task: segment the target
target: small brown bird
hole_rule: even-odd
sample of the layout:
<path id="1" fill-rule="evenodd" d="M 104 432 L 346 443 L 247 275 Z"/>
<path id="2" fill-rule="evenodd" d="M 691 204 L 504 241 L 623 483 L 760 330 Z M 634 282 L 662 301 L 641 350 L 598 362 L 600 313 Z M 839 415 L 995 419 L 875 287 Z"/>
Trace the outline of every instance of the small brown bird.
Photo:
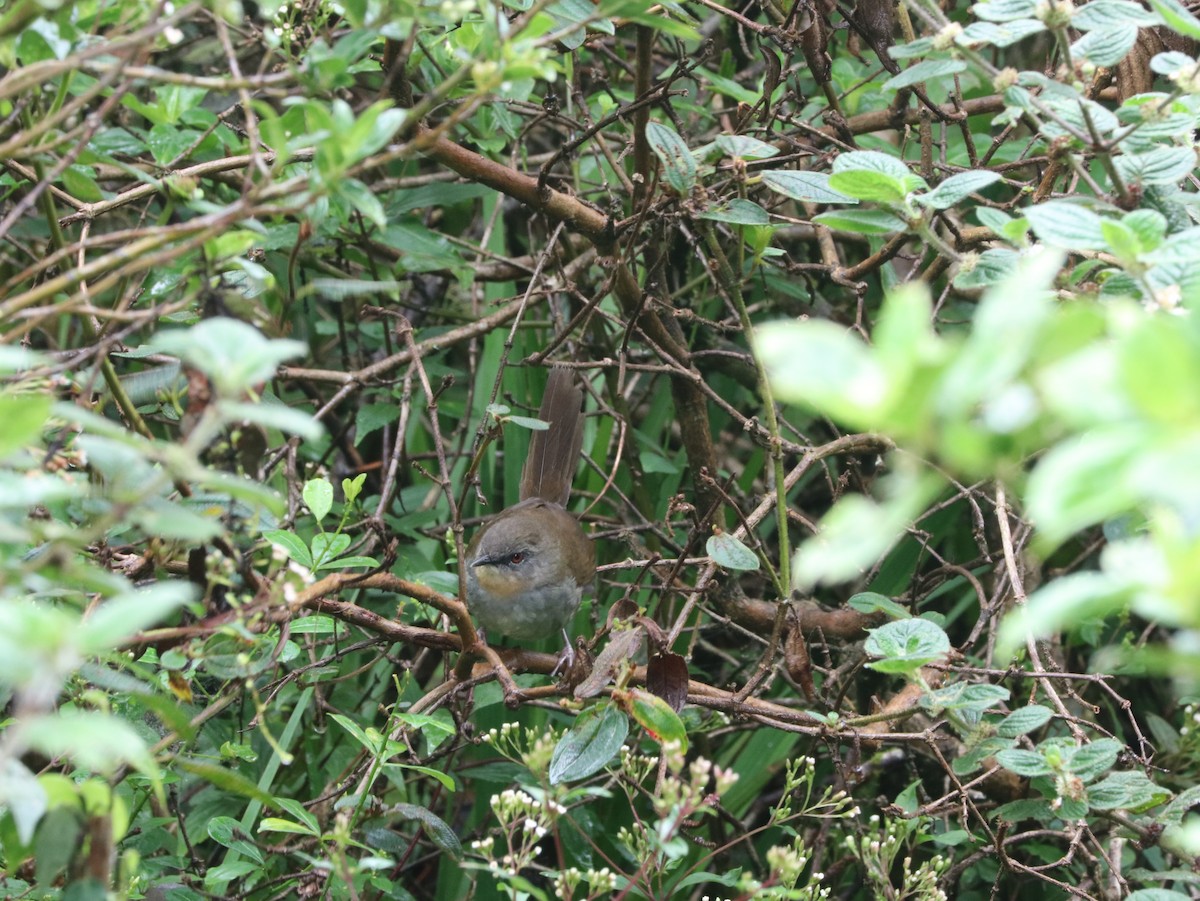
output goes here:
<path id="1" fill-rule="evenodd" d="M 582 445 L 582 394 L 568 368 L 558 367 L 551 369 L 538 418 L 549 423 L 549 429 L 533 432 L 520 483 L 520 501 L 496 515 L 477 532 L 467 550 L 467 601 L 479 625 L 492 637 L 502 636 L 520 641 L 540 640 L 560 631 L 570 644 L 565 628 L 581 602 L 583 591 L 592 584 L 595 574 L 595 549 L 577 520 L 565 508 Z"/>

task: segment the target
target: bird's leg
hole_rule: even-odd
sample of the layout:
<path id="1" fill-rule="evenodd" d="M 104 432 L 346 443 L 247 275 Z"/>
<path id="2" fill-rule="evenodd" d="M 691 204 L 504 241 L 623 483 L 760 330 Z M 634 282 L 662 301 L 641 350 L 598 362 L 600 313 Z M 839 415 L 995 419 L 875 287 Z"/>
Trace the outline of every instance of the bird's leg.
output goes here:
<path id="1" fill-rule="evenodd" d="M 569 636 L 564 626 L 562 630 L 562 635 L 564 639 L 564 648 L 560 655 L 556 664 L 550 675 L 553 678 L 557 677 L 560 673 L 565 674 L 570 672 L 575 662 L 575 651 Z"/>

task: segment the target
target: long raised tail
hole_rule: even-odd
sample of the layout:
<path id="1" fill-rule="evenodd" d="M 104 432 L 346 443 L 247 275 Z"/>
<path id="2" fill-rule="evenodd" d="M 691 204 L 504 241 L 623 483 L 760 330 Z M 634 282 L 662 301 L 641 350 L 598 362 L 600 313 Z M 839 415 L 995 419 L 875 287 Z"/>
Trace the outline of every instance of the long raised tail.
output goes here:
<path id="1" fill-rule="evenodd" d="M 569 498 L 573 477 L 581 452 L 583 435 L 582 392 L 576 383 L 572 371 L 565 367 L 553 367 L 550 372 L 538 417 L 549 424 L 548 430 L 533 431 L 528 456 L 523 468 L 520 489 L 520 500 L 539 498 L 565 507 Z"/>

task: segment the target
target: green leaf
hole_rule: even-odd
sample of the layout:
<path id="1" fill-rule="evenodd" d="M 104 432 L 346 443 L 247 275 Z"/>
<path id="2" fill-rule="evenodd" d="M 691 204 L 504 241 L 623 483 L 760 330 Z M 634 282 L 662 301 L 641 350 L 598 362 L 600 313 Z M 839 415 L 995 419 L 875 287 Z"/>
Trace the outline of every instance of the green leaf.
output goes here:
<path id="1" fill-rule="evenodd" d="M 934 48 L 933 38 L 923 37 L 901 44 L 893 45 L 888 48 L 888 53 L 891 58 L 897 60 L 921 57 L 928 55 Z"/>
<path id="2" fill-rule="evenodd" d="M 1102 233 L 1114 256 L 1126 266 L 1135 263 L 1141 249 L 1141 244 L 1136 235 L 1132 230 L 1118 220 L 1101 220 L 1101 227 Z"/>
<path id="3" fill-rule="evenodd" d="M 358 567 L 375 568 L 380 565 L 379 561 L 374 557 L 363 555 L 350 555 L 333 559 L 325 559 L 316 566 L 317 571 L 341 570 Z"/>
<path id="4" fill-rule="evenodd" d="M 296 822 L 303 824 L 314 834 L 319 834 L 319 822 L 316 816 L 309 811 L 296 799 L 280 797 L 272 800 L 269 806 L 277 807 L 290 814 Z"/>
<path id="5" fill-rule="evenodd" d="M 1018 823 L 1024 820 L 1030 819 L 1043 823 L 1048 823 L 1061 818 L 1057 810 L 1052 808 L 1050 800 L 1040 799 L 1024 799 L 1005 804 L 995 809 L 991 816 L 1012 823 Z"/>
<path id="6" fill-rule="evenodd" d="M 1200 419 L 1200 397 L 1194 389 L 1200 382 L 1200 336 L 1178 317 L 1147 317 L 1132 325 L 1117 349 L 1118 384 L 1138 412 L 1146 419 L 1185 430 Z M 1164 440 L 1157 443 L 1157 450 L 1167 446 L 1169 442 Z"/>
<path id="7" fill-rule="evenodd" d="M 1200 785 L 1193 785 L 1182 790 L 1170 801 L 1165 810 L 1158 815 L 1159 822 L 1175 826 L 1183 822 L 1184 817 L 1200 802 Z"/>
<path id="8" fill-rule="evenodd" d="M 1139 183 L 1145 185 L 1165 185 L 1176 184 L 1191 174 L 1197 163 L 1197 152 L 1190 146 L 1175 146 L 1171 147 L 1156 147 L 1144 153 L 1129 153 L 1116 156 L 1113 161 L 1117 172 L 1126 183 Z"/>
<path id="9" fill-rule="evenodd" d="M 323 520 L 332 508 L 333 498 L 333 486 L 327 479 L 314 479 L 306 481 L 302 490 L 302 496 L 305 503 L 318 521 Z"/>
<path id="10" fill-rule="evenodd" d="M 222 815 L 214 817 L 208 821 L 206 829 L 208 836 L 222 846 L 235 851 L 249 858 L 260 867 L 264 862 L 262 853 L 239 823 L 231 817 Z"/>
<path id="11" fill-rule="evenodd" d="M 1191 227 L 1168 236 L 1161 244 L 1147 254 L 1146 261 L 1157 264 L 1170 263 L 1188 263 L 1200 255 L 1200 227 Z"/>
<path id="12" fill-rule="evenodd" d="M 906 163 L 894 156 L 878 151 L 850 151 L 838 154 L 835 158 L 832 168 L 833 173 L 860 172 L 874 172 L 886 175 L 902 183 L 913 175 Z"/>
<path id="13" fill-rule="evenodd" d="M 544 431 L 549 429 L 550 425 L 549 423 L 536 418 L 513 415 L 505 415 L 503 420 L 507 423 L 511 423 L 533 431 Z"/>
<path id="14" fill-rule="evenodd" d="M 830 177 L 829 184 L 832 189 L 862 201 L 872 201 L 884 203 L 898 203 L 903 201 L 907 195 L 905 182 L 881 171 L 854 170 L 843 172 L 835 172 Z"/>
<path id="15" fill-rule="evenodd" d="M 627 693 L 627 708 L 633 719 L 662 744 L 678 742 L 682 753 L 686 754 L 688 746 L 687 729 L 679 716 L 666 701 L 648 692 L 635 688 Z M 617 694 L 614 690 L 614 699 Z"/>
<path id="16" fill-rule="evenodd" d="M 24 718 L 21 735 L 28 746 L 51 758 L 62 756 L 69 758 L 79 767 L 101 773 L 111 773 L 124 764 L 129 764 L 153 780 L 158 780 L 158 768 L 143 739 L 127 721 L 116 716 L 96 711 L 62 711 L 57 713 Z"/>
<path id="17" fill-rule="evenodd" d="M 1084 250 L 1107 250 L 1108 246 L 1101 229 L 1101 217 L 1080 204 L 1064 201 L 1050 201 L 1022 210 L 1037 237 L 1047 244 L 1065 249 Z"/>
<path id="18" fill-rule="evenodd" d="M 679 38 L 684 41 L 699 42 L 703 40 L 698 30 L 699 23 L 679 4 L 670 0 L 657 6 L 649 6 L 642 0 L 606 0 L 600 8 L 605 18 L 622 18 L 631 23 L 644 25 L 656 30 L 662 34 Z M 668 11 L 671 15 L 663 15 L 664 11 Z"/>
<path id="19" fill-rule="evenodd" d="M 1131 586 L 1104 573 L 1092 572 L 1079 572 L 1057 578 L 1039 588 L 1029 599 L 1026 605 L 1004 619 L 997 639 L 997 655 L 1010 656 L 1017 647 L 1023 646 L 1028 636 L 1049 637 L 1088 618 L 1099 619 L 1127 608 L 1133 595 Z"/>
<path id="20" fill-rule="evenodd" d="M 273 804 L 274 800 L 272 796 L 243 775 L 235 771 L 211 762 L 177 757 L 176 763 L 182 770 L 205 781 L 219 790 L 251 798 L 267 805 Z"/>
<path id="21" fill-rule="evenodd" d="M 576 28 L 560 39 L 560 43 L 568 50 L 576 50 L 586 38 L 586 28 L 596 17 L 596 6 L 588 0 L 559 0 L 546 8 L 546 13 L 552 17 L 558 26 L 576 26 Z M 601 20 L 596 24 L 612 24 L 605 20 Z"/>
<path id="22" fill-rule="evenodd" d="M 237 397 L 273 376 L 279 363 L 306 354 L 309 348 L 300 341 L 282 339 L 267 339 L 251 326 L 241 321 L 222 317 L 215 317 L 203 321 L 189 329 L 173 330 L 159 333 L 150 344 L 154 349 L 174 355 L 209 376 L 223 397 Z"/>
<path id="23" fill-rule="evenodd" d="M 1079 96 L 1076 92 L 1059 90 L 1041 96 L 1041 104 L 1055 113 L 1066 125 L 1061 125 L 1053 120 L 1045 120 L 1042 127 L 1042 136 L 1051 142 L 1060 138 L 1074 138 L 1065 126 L 1070 126 L 1077 133 L 1089 134 L 1094 132 L 1102 138 L 1107 137 L 1120 126 L 1119 120 L 1113 112 L 1100 104 Z M 1047 79 L 1044 86 L 1052 88 L 1056 83 Z"/>
<path id="24" fill-rule="evenodd" d="M 735 889 L 739 884 L 741 872 L 740 868 L 732 871 L 718 873 L 703 871 L 693 872 L 673 884 L 672 888 L 676 891 L 695 885 L 702 885 L 715 884 Z M 736 891 L 730 894 L 737 896 Z"/>
<path id="25" fill-rule="evenodd" d="M 172 124 L 160 123 L 153 126 L 146 135 L 146 143 L 156 163 L 163 166 L 173 165 L 183 153 L 190 148 L 197 136 L 191 130 Z"/>
<path id="26" fill-rule="evenodd" d="M 860 612 L 868 614 L 882 611 L 892 618 L 897 620 L 911 618 L 912 614 L 909 610 L 886 596 L 873 592 L 861 592 L 854 595 L 847 601 L 847 605 Z"/>
<path id="27" fill-rule="evenodd" d="M 438 748 L 447 738 L 457 734 L 457 728 L 452 718 L 443 710 L 435 714 L 401 713 L 395 714 L 395 720 L 399 723 L 403 723 L 420 731 L 423 737 L 428 743 L 431 750 Z"/>
<path id="28" fill-rule="evenodd" d="M 88 203 L 95 203 L 104 199 L 103 192 L 96 181 L 94 175 L 94 170 L 90 167 L 72 165 L 63 170 L 61 178 L 65 189 L 74 197 Z"/>
<path id="29" fill-rule="evenodd" d="M 237 474 L 216 472 L 212 470 L 206 470 L 195 475 L 195 480 L 199 486 L 208 489 L 212 498 L 218 497 L 225 498 L 220 515 L 227 515 L 230 506 L 228 498 L 243 502 L 251 511 L 262 516 L 262 525 L 271 525 L 275 517 L 281 514 L 285 507 L 283 500 L 272 488 Z"/>
<path id="30" fill-rule="evenodd" d="M 969 711 L 977 715 L 982 714 L 991 708 L 1007 701 L 1011 693 L 1003 686 L 974 683 L 956 682 L 925 694 L 921 699 L 921 706 L 934 711 L 953 710 Z"/>
<path id="31" fill-rule="evenodd" d="M 905 231 L 909 226 L 897 216 L 885 210 L 845 210 L 820 214 L 811 221 L 836 231 L 870 235 L 882 235 Z"/>
<path id="32" fill-rule="evenodd" d="M 93 611 L 91 615 L 80 624 L 76 639 L 85 654 L 99 654 L 116 649 L 121 641 L 159 622 L 196 596 L 196 588 L 190 584 L 178 582 L 161 582 L 136 590 L 132 590 L 108 600 Z"/>
<path id="33" fill-rule="evenodd" d="M 1003 22 L 1024 18 L 1032 18 L 1036 16 L 1037 10 L 1037 0 L 990 0 L 990 2 L 978 3 L 971 8 L 972 13 L 978 18 L 986 21 Z"/>
<path id="34" fill-rule="evenodd" d="M 1062 255 L 1041 248 L 1039 252 L 1023 255 L 1013 273 L 1001 283 L 989 289 L 977 310 L 972 331 L 966 346 L 946 371 L 937 386 L 937 405 L 939 413 L 951 420 L 970 415 L 982 404 L 993 402 L 1015 381 L 1033 351 L 1039 330 L 1053 310 L 1050 286 L 1061 265 Z M 969 454 L 964 454 L 964 462 L 971 459 Z M 950 452 L 958 450 L 950 445 Z"/>
<path id="35" fill-rule="evenodd" d="M 1021 18 L 1002 23 L 986 22 L 974 22 L 967 26 L 956 42 L 963 46 L 972 47 L 982 45 L 990 45 L 1002 48 L 1008 47 L 1033 34 L 1044 32 L 1047 28 L 1040 20 L 1029 18 Z"/>
<path id="36" fill-rule="evenodd" d="M 662 163 L 664 181 L 682 197 L 689 197 L 696 182 L 697 167 L 696 162 L 683 139 L 671 128 L 656 122 L 647 123 L 645 131 L 646 140 L 652 150 Z"/>
<path id="37" fill-rule="evenodd" d="M 295 435 L 307 441 L 314 441 L 322 437 L 324 430 L 322 425 L 309 414 L 298 410 L 294 410 L 276 403 L 265 402 L 256 404 L 225 400 L 220 403 L 220 410 L 228 420 L 243 420 L 286 433 Z"/>
<path id="38" fill-rule="evenodd" d="M 322 635 L 345 634 L 345 627 L 340 621 L 328 616 L 316 614 L 302 617 L 291 622 L 290 627 L 291 634 L 311 634 Z"/>
<path id="39" fill-rule="evenodd" d="M 22 510 L 44 504 L 61 502 L 81 495 L 80 488 L 58 477 L 39 474 L 21 474 L 0 470 L 0 510 Z"/>
<path id="40" fill-rule="evenodd" d="M 763 183 L 778 193 L 797 201 L 819 203 L 858 203 L 853 197 L 834 190 L 830 187 L 830 175 L 822 173 L 805 171 L 779 170 L 769 170 L 762 173 Z"/>
<path id="41" fill-rule="evenodd" d="M 1087 782 L 1092 781 L 1111 768 L 1124 748 L 1122 743 L 1114 739 L 1102 738 L 1083 745 L 1070 756 L 1067 764 L 1072 773 Z"/>
<path id="42" fill-rule="evenodd" d="M 282 530 L 269 530 L 263 532 L 263 537 L 267 539 L 270 543 L 279 547 L 294 561 L 311 570 L 314 566 L 314 561 L 307 545 L 297 536 L 290 532 Z"/>
<path id="43" fill-rule="evenodd" d="M 43 355 L 24 347 L 7 345 L 0 345 L 0 372 L 7 375 L 12 374 L 22 369 L 35 367 L 47 361 Z"/>
<path id="44" fill-rule="evenodd" d="M 909 67 L 891 78 L 882 86 L 884 90 L 897 90 L 934 79 L 945 77 L 964 71 L 967 67 L 967 63 L 960 59 L 946 59 L 944 60 L 926 60 Z"/>
<path id="45" fill-rule="evenodd" d="M 49 808 L 49 800 L 46 790 L 36 776 L 20 761 L 13 757 L 7 757 L 0 765 L 0 801 L 12 816 L 18 838 L 23 845 L 30 844 L 37 826 Z"/>
<path id="46" fill-rule="evenodd" d="M 351 505 L 357 500 L 361 493 L 366 477 L 366 473 L 360 473 L 352 479 L 348 478 L 343 478 L 341 483 L 343 492 L 343 496 L 346 504 Z"/>
<path id="47" fill-rule="evenodd" d="M 217 235 L 205 243 L 205 255 L 216 261 L 220 261 L 245 254 L 261 241 L 261 236 L 257 233 L 248 229 L 233 229 Z"/>
<path id="48" fill-rule="evenodd" d="M 1120 221 L 1135 234 L 1143 250 L 1150 251 L 1160 246 L 1166 237 L 1168 224 L 1165 216 L 1156 210 L 1150 209 L 1141 209 L 1127 213 Z"/>
<path id="49" fill-rule="evenodd" d="M 0 432 L 0 461 L 27 444 L 35 443 L 39 439 L 53 403 L 53 398 L 47 394 L 29 394 L 17 395 L 5 393 L 0 395 L 0 421 L 4 424 Z"/>
<path id="50" fill-rule="evenodd" d="M 373 728 L 365 730 L 351 718 L 340 714 L 330 714 L 331 718 L 341 726 L 370 754 L 383 760 L 387 760 L 407 750 L 407 746 L 402 742 L 389 740 L 386 736 Z"/>
<path id="51" fill-rule="evenodd" d="M 598 714 L 585 715 L 560 739 L 553 752 L 549 768 L 550 785 L 585 779 L 598 771 L 618 755 L 628 733 L 628 720 L 622 711 L 612 704 L 605 704 Z"/>
<path id="52" fill-rule="evenodd" d="M 755 571 L 761 566 L 758 556 L 748 547 L 730 533 L 724 531 L 715 533 L 709 537 L 706 543 L 707 552 L 714 562 L 727 569 L 741 571 Z"/>
<path id="53" fill-rule="evenodd" d="M 969 750 L 952 760 L 951 765 L 953 772 L 960 776 L 965 776 L 978 771 L 986 759 L 995 755 L 999 751 L 1011 747 L 1012 741 L 993 737 L 985 738 L 970 746 Z"/>
<path id="54" fill-rule="evenodd" d="M 1001 721 L 997 728 L 997 734 L 1004 738 L 1015 738 L 1033 731 L 1041 727 L 1052 718 L 1053 712 L 1043 705 L 1031 704 L 1014 711 Z"/>
<path id="55" fill-rule="evenodd" d="M 961 289 L 987 287 L 1003 283 L 1007 279 L 1014 275 L 1020 262 L 1021 256 L 1018 252 L 1004 248 L 992 248 L 985 251 L 969 264 L 964 263 L 954 277 L 954 286 Z"/>
<path id="56" fill-rule="evenodd" d="M 869 631 L 864 647 L 865 653 L 880 659 L 868 665 L 878 671 L 892 673 L 913 673 L 926 664 L 943 659 L 949 652 L 951 647 L 948 636 L 941 628 L 925 619 L 911 618 L 891 622 Z"/>
<path id="57" fill-rule="evenodd" d="M 726 77 L 703 67 L 696 67 L 693 72 L 704 78 L 706 85 L 712 92 L 730 97 L 737 102 L 752 106 L 759 101 L 761 95 L 735 79 Z"/>
<path id="58" fill-rule="evenodd" d="M 34 880 L 41 885 L 48 885 L 58 879 L 78 853 L 79 846 L 84 842 L 81 836 L 83 829 L 82 817 L 79 812 L 63 806 L 51 808 L 36 834 L 33 850 Z M 98 901 L 105 896 L 101 893 L 99 898 L 88 899 L 88 901 Z"/>
<path id="59" fill-rule="evenodd" d="M 1194 39 L 1200 39 L 1200 21 L 1189 10 L 1176 0 L 1148 0 L 1149 5 L 1172 30 L 1186 37 Z"/>
<path id="60" fill-rule="evenodd" d="M 868 430 L 877 426 L 890 394 L 889 374 L 867 346 L 844 328 L 826 320 L 814 320 L 801 323 L 775 323 L 755 329 L 754 343 L 778 399 L 785 402 L 801 403 L 857 428 Z"/>
<path id="61" fill-rule="evenodd" d="M 1024 218 L 1016 218 L 994 208 L 980 206 L 975 209 L 975 215 L 979 222 L 989 228 L 999 236 L 1012 243 L 1020 243 L 1025 237 L 1029 229 L 1028 221 Z"/>
<path id="62" fill-rule="evenodd" d="M 313 536 L 310 546 L 313 554 L 313 558 L 318 564 L 330 561 L 344 553 L 348 548 L 352 541 L 351 537 L 344 533 L 319 533 Z"/>
<path id="63" fill-rule="evenodd" d="M 1088 3 L 1075 7 L 1071 17 L 1071 27 L 1084 31 L 1109 28 L 1119 24 L 1130 24 L 1142 27 L 1149 27 L 1163 23 L 1160 16 L 1129 0 L 1089 0 Z"/>
<path id="64" fill-rule="evenodd" d="M 338 301 L 361 297 L 386 296 L 395 296 L 404 286 L 403 282 L 395 280 L 375 280 L 340 278 L 312 278 L 297 293 L 298 299 L 314 295 L 328 299 Z"/>
<path id="65" fill-rule="evenodd" d="M 1087 787 L 1087 797 L 1089 808 L 1093 810 L 1104 810 L 1125 809 L 1139 812 L 1163 803 L 1170 798 L 1170 792 L 1156 785 L 1140 770 L 1113 772 L 1103 780 Z"/>
<path id="66" fill-rule="evenodd" d="M 699 218 L 732 224 L 745 225 L 770 225 L 770 217 L 766 210 L 754 202 L 738 198 L 734 198 L 724 204 L 720 204 L 701 214 Z"/>
<path id="67" fill-rule="evenodd" d="M 258 872 L 262 868 L 261 854 L 257 861 L 229 859 L 214 867 L 207 869 L 204 875 L 206 885 L 214 888 L 224 885 L 233 880 Z M 238 846 L 237 853 L 246 853 L 242 846 Z M 252 847 L 247 841 L 243 846 Z"/>
<path id="68" fill-rule="evenodd" d="M 266 817 L 259 823 L 258 832 L 270 832 L 316 836 L 320 835 L 307 826 L 290 820 L 272 817 Z"/>
<path id="69" fill-rule="evenodd" d="M 1043 754 L 1037 751 L 1018 749 L 1006 749 L 995 754 L 997 763 L 1020 776 L 1029 778 L 1040 776 L 1051 775 L 1054 771 Z"/>
<path id="70" fill-rule="evenodd" d="M 456 858 L 462 857 L 461 842 L 453 829 L 442 819 L 426 808 L 406 803 L 399 803 L 388 808 L 389 812 L 402 818 L 419 822 L 435 846 Z"/>
<path id="71" fill-rule="evenodd" d="M 365 405 L 359 408 L 356 414 L 355 427 L 355 446 L 360 445 L 363 440 L 375 431 L 398 420 L 400 413 L 399 405 L 392 403 L 376 403 Z"/>
<path id="72" fill-rule="evenodd" d="M 769 158 L 776 155 L 781 151 L 773 145 L 745 135 L 719 135 L 715 141 L 716 146 L 726 153 L 727 155 L 749 160 L 756 160 Z"/>
<path id="73" fill-rule="evenodd" d="M 1086 60 L 1097 66 L 1114 67 L 1125 58 L 1133 47 L 1138 35 L 1138 26 L 1130 23 L 1119 23 L 1106 28 L 1093 30 L 1086 33 L 1071 46 L 1071 54 L 1074 59 Z"/>
<path id="74" fill-rule="evenodd" d="M 1000 180 L 1001 176 L 997 173 L 984 170 L 975 170 L 957 174 L 944 180 L 929 193 L 914 197 L 915 202 L 934 209 L 947 209 L 970 195 Z"/>
<path id="75" fill-rule="evenodd" d="M 1037 463 L 1029 480 L 1026 496 L 1028 513 L 1037 526 L 1039 540 L 1045 548 L 1054 547 L 1080 530 L 1131 509 L 1139 498 L 1131 482 L 1130 474 L 1142 455 L 1153 445 L 1154 437 L 1132 425 L 1118 424 L 1106 429 L 1097 429 L 1057 444 Z"/>
<path id="76" fill-rule="evenodd" d="M 50 59 L 64 59 L 72 48 L 72 40 L 63 35 L 63 29 L 59 24 L 51 19 L 39 16 L 19 30 L 17 41 L 17 52 L 21 62 L 26 65 Z"/>
<path id="77" fill-rule="evenodd" d="M 364 184 L 356 179 L 350 178 L 338 179 L 336 186 L 336 193 L 348 203 L 369 222 L 381 230 L 387 227 L 388 220 L 382 204 L 372 191 Z"/>
<path id="78" fill-rule="evenodd" d="M 452 776 L 430 767 L 408 764 L 396 764 L 385 764 L 385 768 L 390 767 L 394 767 L 426 776 L 438 782 L 448 791 L 452 792 L 457 790 L 457 784 Z"/>
<path id="79" fill-rule="evenodd" d="M 881 502 L 861 495 L 848 494 L 839 499 L 822 519 L 818 534 L 801 545 L 794 559 L 793 578 L 797 587 L 807 588 L 820 584 L 834 584 L 859 577 L 892 547 L 939 490 L 942 482 L 934 474 L 917 474 L 909 468 L 900 468 L 880 482 L 884 497 Z"/>
<path id="80" fill-rule="evenodd" d="M 1151 70 L 1159 74 L 1169 76 L 1182 70 L 1190 71 L 1196 64 L 1196 60 L 1186 54 L 1176 51 L 1172 51 L 1158 54 L 1152 58 L 1150 65 Z"/>
<path id="81" fill-rule="evenodd" d="M 416 223 L 410 222 L 390 223 L 381 236 L 384 243 L 400 252 L 400 258 L 396 268 L 396 273 L 429 272 L 447 269 L 454 271 L 468 268 L 460 250 L 452 245 L 447 238 Z"/>
<path id="82" fill-rule="evenodd" d="M 216 515 L 204 515 L 212 509 L 206 506 L 202 512 L 195 512 L 166 498 L 156 497 L 148 500 L 127 514 L 128 521 L 135 524 L 149 534 L 162 538 L 199 544 L 222 535 L 224 531 Z M 187 502 L 196 502 L 194 497 Z"/>

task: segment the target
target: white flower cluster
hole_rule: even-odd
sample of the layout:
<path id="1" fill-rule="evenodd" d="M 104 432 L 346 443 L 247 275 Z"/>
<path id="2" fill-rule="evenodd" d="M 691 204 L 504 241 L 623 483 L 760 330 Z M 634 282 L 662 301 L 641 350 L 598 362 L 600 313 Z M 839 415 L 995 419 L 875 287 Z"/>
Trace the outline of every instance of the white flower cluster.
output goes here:
<path id="1" fill-rule="evenodd" d="M 574 896 L 575 889 L 583 882 L 589 886 L 588 898 L 600 898 L 615 891 L 617 886 L 617 877 L 607 866 L 598 870 L 590 868 L 584 871 L 571 867 L 556 875 L 554 880 L 555 896 L 562 901 L 570 901 Z"/>
<path id="2" fill-rule="evenodd" d="M 1185 720 L 1179 729 L 1180 736 L 1186 736 L 1190 734 L 1192 728 L 1192 724 L 1200 724 L 1200 712 L 1194 704 L 1187 704 L 1183 710 Z"/>
<path id="3" fill-rule="evenodd" d="M 542 731 L 531 728 L 522 729 L 517 723 L 508 722 L 499 729 L 492 728 L 480 738 L 485 743 L 491 745 L 500 755 L 514 762 L 522 764 L 535 773 L 544 773 L 547 769 L 560 735 L 550 728 Z"/>
<path id="4" fill-rule="evenodd" d="M 657 756 L 640 754 L 623 745 L 619 752 L 620 762 L 620 771 L 634 784 L 640 784 L 657 768 L 659 760 Z"/>
<path id="5" fill-rule="evenodd" d="M 772 821 L 776 823 L 783 822 L 795 816 L 816 817 L 832 819 L 853 818 L 860 814 L 860 809 L 852 804 L 852 798 L 843 790 L 834 790 L 828 786 L 818 798 L 813 798 L 817 774 L 815 758 L 809 757 L 797 757 L 788 762 L 784 788 L 779 801 L 772 812 Z M 793 810 L 793 803 L 799 803 L 799 810 Z"/>
<path id="6" fill-rule="evenodd" d="M 882 822 L 877 814 L 868 819 L 869 831 L 860 837 L 848 836 L 844 842 L 851 853 L 861 861 L 866 878 L 875 885 L 877 894 L 918 899 L 922 901 L 947 901 L 946 893 L 938 886 L 939 877 L 949 868 L 950 860 L 937 855 L 915 867 L 911 855 L 902 858 L 903 888 L 898 891 L 892 883 L 893 866 L 903 847 L 917 840 L 922 831 L 921 821 L 893 819 Z"/>
<path id="7" fill-rule="evenodd" d="M 482 738 L 483 742 L 497 746 L 514 738 L 514 733 L 519 736 L 519 724 L 512 722 L 506 722 L 498 729 L 494 727 L 488 730 Z"/>
<path id="8" fill-rule="evenodd" d="M 547 835 L 552 821 L 567 812 L 565 806 L 552 799 L 540 800 L 522 789 L 507 789 L 491 798 L 490 805 L 499 825 L 498 833 L 503 836 L 505 851 L 497 857 L 495 836 L 471 842 L 470 849 L 487 859 L 489 871 L 501 878 L 515 878 L 524 867 L 529 867 L 542 852 L 541 840 Z"/>
<path id="9" fill-rule="evenodd" d="M 683 774 L 683 756 L 675 749 L 664 745 L 664 751 L 671 774 L 662 780 L 658 795 L 654 799 L 655 810 L 660 817 L 667 818 L 680 813 L 685 817 L 707 806 L 709 801 L 724 793 L 736 783 L 739 774 L 720 766 L 705 758 L 697 758 L 687 765 L 686 779 Z M 714 786 L 710 795 L 710 783 Z"/>

